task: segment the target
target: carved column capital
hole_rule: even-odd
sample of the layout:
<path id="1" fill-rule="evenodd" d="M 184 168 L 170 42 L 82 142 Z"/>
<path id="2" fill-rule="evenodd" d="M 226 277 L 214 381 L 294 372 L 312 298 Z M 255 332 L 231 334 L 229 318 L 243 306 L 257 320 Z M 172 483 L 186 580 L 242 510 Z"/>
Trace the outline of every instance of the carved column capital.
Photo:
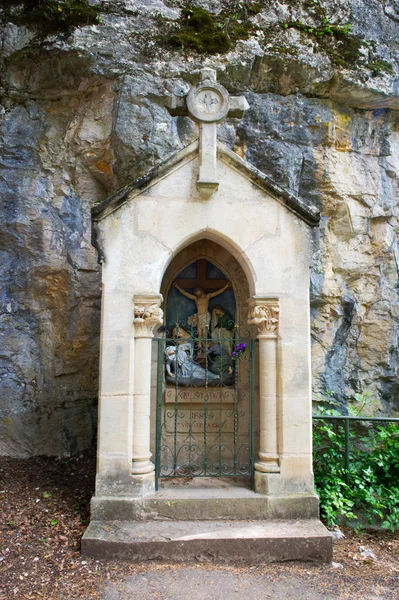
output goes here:
<path id="1" fill-rule="evenodd" d="M 248 301 L 250 306 L 248 316 L 248 324 L 256 326 L 260 335 L 267 335 L 272 337 L 276 337 L 279 323 L 279 304 L 277 299 L 263 298 L 252 298 Z"/>
<path id="2" fill-rule="evenodd" d="M 162 300 L 162 296 L 158 294 L 146 295 L 134 295 L 134 313 L 135 337 L 146 337 L 152 338 L 154 328 L 158 325 L 162 325 L 163 321 L 163 312 L 160 306 Z"/>

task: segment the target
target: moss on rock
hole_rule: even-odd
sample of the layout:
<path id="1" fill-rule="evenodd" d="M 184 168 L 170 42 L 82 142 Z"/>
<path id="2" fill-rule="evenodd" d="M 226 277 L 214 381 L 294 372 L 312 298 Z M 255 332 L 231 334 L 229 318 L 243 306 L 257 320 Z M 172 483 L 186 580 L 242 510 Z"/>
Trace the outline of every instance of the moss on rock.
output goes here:
<path id="1" fill-rule="evenodd" d="M 282 26 L 286 29 L 294 28 L 312 37 L 321 51 L 325 52 L 336 66 L 340 66 L 344 68 L 354 68 L 361 55 L 361 48 L 363 44 L 363 40 L 361 37 L 351 34 L 351 24 L 335 24 L 329 23 L 325 17 L 322 16 L 320 25 L 311 25 L 298 21 L 289 21 Z"/>
<path id="2" fill-rule="evenodd" d="M 0 0 L 0 7 L 3 8 L 3 18 L 18 25 L 22 25 L 33 28 L 37 31 L 39 35 L 44 35 L 56 33 L 68 33 L 77 27 L 87 25 L 96 24 L 100 22 L 100 15 L 101 9 L 96 6 L 92 6 L 85 0 Z"/>
<path id="3" fill-rule="evenodd" d="M 377 59 L 370 62 L 366 65 L 372 72 L 372 76 L 377 76 L 383 74 L 383 73 L 392 74 L 394 73 L 394 69 L 392 65 L 388 61 L 381 59 Z"/>
<path id="4" fill-rule="evenodd" d="M 240 3 L 236 9 L 225 9 L 217 15 L 211 13 L 200 7 L 191 4 L 182 9 L 180 20 L 163 40 L 168 45 L 179 48 L 183 51 L 193 51 L 203 54 L 224 54 L 231 50 L 239 39 L 248 39 L 255 29 L 255 25 L 250 20 L 250 16 L 260 13 L 261 7 L 259 3 L 250 3 L 246 4 Z"/>

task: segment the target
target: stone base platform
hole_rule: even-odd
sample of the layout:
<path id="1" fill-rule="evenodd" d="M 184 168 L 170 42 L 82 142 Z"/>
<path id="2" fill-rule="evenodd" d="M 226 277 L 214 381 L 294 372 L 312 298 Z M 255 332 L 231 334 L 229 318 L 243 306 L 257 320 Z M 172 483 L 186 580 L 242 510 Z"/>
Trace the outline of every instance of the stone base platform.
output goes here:
<path id="1" fill-rule="evenodd" d="M 141 521 L 157 519 L 163 520 L 167 519 L 191 521 L 198 520 L 236 520 L 317 519 L 319 514 L 318 497 L 314 494 L 300 494 L 283 496 L 271 495 L 265 496 L 252 491 L 250 481 L 210 478 L 199 478 L 188 482 L 179 479 L 162 481 L 159 491 L 153 495 L 137 498 L 105 496 L 92 498 L 91 507 L 91 518 L 96 521 Z"/>
<path id="2" fill-rule="evenodd" d="M 91 522 L 82 539 L 81 551 L 83 555 L 99 559 L 127 559 L 131 561 L 141 561 L 156 560 L 173 563 L 203 561 L 234 564 L 291 561 L 309 561 L 330 562 L 332 558 L 332 535 L 318 520 L 282 521 L 236 521 L 157 521 L 135 522 L 129 521 Z"/>

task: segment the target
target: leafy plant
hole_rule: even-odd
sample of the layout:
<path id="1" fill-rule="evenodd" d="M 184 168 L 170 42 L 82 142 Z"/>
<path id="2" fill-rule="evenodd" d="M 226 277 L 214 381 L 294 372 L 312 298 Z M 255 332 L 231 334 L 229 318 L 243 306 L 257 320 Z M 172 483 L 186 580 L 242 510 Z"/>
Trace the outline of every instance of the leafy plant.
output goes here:
<path id="1" fill-rule="evenodd" d="M 345 433 L 343 421 L 325 420 L 314 420 L 314 463 L 315 485 L 320 498 L 321 515 L 328 525 L 336 525 L 341 519 L 348 520 L 356 519 L 359 514 L 363 514 L 369 524 L 375 523 L 394 532 L 399 526 L 399 423 L 357 422 L 352 421 L 349 434 L 350 452 L 349 470 L 345 469 Z M 337 409 L 337 405 L 330 395 L 318 409 L 318 415 L 337 416 L 341 414 Z M 348 409 L 352 415 L 359 416 L 370 401 L 369 394 L 355 396 L 357 407 Z"/>

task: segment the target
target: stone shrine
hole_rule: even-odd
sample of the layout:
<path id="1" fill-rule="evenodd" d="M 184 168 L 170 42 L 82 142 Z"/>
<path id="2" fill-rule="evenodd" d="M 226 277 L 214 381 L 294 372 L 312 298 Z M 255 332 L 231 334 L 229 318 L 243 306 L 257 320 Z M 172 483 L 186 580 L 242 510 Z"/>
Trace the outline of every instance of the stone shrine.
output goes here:
<path id="1" fill-rule="evenodd" d="M 244 98 L 233 98 L 216 80 L 215 70 L 202 69 L 200 82 L 192 87 L 186 98 L 172 98 L 168 106 L 172 115 L 187 114 L 199 124 L 199 139 L 94 208 L 93 213 L 98 243 L 103 257 L 99 419 L 96 493 L 92 500 L 92 521 L 82 540 L 82 551 L 90 556 L 166 557 L 178 560 L 191 559 L 204 550 L 217 560 L 243 559 L 249 541 L 256 555 L 246 560 L 331 559 L 331 536 L 318 520 L 318 499 L 314 491 L 312 468 L 309 277 L 312 248 L 312 229 L 318 225 L 320 215 L 216 140 L 216 124 L 229 115 L 239 119 L 249 106 Z M 153 540 L 155 535 L 163 541 L 157 545 Z"/>

